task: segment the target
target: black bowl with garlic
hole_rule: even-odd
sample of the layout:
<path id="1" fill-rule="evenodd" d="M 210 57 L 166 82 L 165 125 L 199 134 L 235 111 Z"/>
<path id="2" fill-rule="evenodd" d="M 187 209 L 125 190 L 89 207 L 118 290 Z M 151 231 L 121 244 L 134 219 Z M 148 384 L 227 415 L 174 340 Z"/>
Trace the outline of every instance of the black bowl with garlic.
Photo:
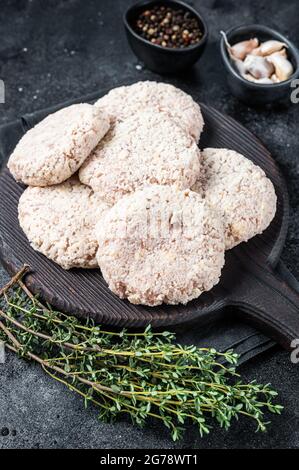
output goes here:
<path id="1" fill-rule="evenodd" d="M 260 25 L 247 25 L 233 28 L 225 33 L 221 31 L 221 54 L 227 73 L 228 83 L 233 94 L 243 101 L 253 105 L 259 105 L 279 101 L 290 100 L 291 90 L 291 81 L 299 76 L 299 56 L 298 49 L 285 37 L 276 31 L 268 27 Z"/>

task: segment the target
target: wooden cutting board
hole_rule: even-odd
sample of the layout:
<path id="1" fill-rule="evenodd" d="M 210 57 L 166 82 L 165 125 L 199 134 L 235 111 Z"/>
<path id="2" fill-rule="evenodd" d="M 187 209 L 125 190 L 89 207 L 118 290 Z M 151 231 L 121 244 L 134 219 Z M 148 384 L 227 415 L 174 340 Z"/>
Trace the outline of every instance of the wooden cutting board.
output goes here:
<path id="1" fill-rule="evenodd" d="M 261 235 L 226 252 L 226 262 L 219 284 L 210 291 L 184 306 L 161 306 L 153 308 L 133 305 L 115 296 L 108 288 L 99 270 L 77 270 L 65 271 L 57 265 L 32 249 L 18 224 L 17 209 L 18 201 L 24 187 L 16 183 L 5 168 L 0 175 L 0 258 L 10 274 L 15 274 L 23 263 L 30 264 L 31 270 L 25 277 L 26 283 L 34 293 L 39 293 L 41 297 L 55 307 L 69 313 L 82 317 L 90 316 L 97 322 L 118 326 L 133 327 L 142 327 L 150 323 L 156 327 L 165 326 L 195 320 L 199 323 L 214 321 L 217 316 L 225 315 L 224 306 L 237 306 L 236 312 L 289 350 L 291 340 L 299 337 L 299 294 L 277 275 L 275 270 L 286 236 L 288 220 L 288 198 L 285 184 L 278 168 L 270 154 L 257 138 L 235 121 L 212 108 L 201 104 L 206 127 L 201 142 L 201 147 L 226 147 L 238 151 L 263 168 L 274 184 L 278 200 L 277 213 L 269 228 Z"/>

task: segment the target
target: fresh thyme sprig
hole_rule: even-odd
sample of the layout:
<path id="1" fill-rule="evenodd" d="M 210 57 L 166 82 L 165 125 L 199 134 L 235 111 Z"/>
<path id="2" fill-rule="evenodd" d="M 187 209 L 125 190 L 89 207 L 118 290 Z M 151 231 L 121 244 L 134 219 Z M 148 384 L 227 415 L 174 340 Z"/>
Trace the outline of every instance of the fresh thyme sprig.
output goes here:
<path id="1" fill-rule="evenodd" d="M 173 440 L 179 439 L 184 431 L 184 426 L 189 422 L 197 425 L 201 436 L 208 433 L 213 419 L 223 428 L 228 429 L 233 419 L 243 415 L 256 421 L 257 430 L 264 431 L 268 423 L 264 420 L 264 412 L 280 413 L 283 407 L 272 402 L 277 393 L 268 385 L 260 385 L 255 382 L 243 383 L 234 369 L 239 357 L 230 350 L 222 353 L 210 348 L 198 348 L 194 346 L 182 346 L 174 343 L 174 335 L 168 332 L 154 333 L 149 326 L 144 332 L 136 333 L 107 331 L 96 325 L 90 320 L 84 322 L 72 316 L 68 316 L 42 304 L 20 280 L 27 269 L 26 265 L 0 292 L 0 340 L 4 341 L 7 347 L 22 357 L 39 363 L 47 374 L 84 398 L 86 407 L 90 401 L 99 408 L 99 417 L 103 420 L 110 420 L 121 414 L 128 414 L 134 423 L 142 426 L 149 417 L 162 421 L 170 430 Z"/>

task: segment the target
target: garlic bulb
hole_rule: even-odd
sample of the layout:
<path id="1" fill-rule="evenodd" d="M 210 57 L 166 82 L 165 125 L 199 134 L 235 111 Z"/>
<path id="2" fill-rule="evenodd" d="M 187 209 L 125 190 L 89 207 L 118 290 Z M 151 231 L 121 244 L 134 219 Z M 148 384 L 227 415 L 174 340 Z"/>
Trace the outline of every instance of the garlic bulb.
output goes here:
<path id="1" fill-rule="evenodd" d="M 260 56 L 256 56 L 249 54 L 244 61 L 244 65 L 247 72 L 248 72 L 256 79 L 266 78 L 270 78 L 273 73 L 275 72 L 274 65 L 265 58 Z"/>

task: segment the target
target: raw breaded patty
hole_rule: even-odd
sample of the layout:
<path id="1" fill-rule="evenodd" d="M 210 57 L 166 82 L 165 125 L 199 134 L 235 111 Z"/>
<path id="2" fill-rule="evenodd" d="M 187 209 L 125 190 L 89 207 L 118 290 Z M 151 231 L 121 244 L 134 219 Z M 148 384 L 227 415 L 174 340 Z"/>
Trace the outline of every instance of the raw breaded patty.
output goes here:
<path id="1" fill-rule="evenodd" d="M 48 116 L 25 134 L 18 143 L 8 162 L 8 168 L 16 180 L 32 186 L 46 186 L 56 184 L 64 181 L 77 171 L 83 162 L 109 129 L 110 123 L 108 114 L 98 108 L 86 103 L 72 105 L 62 109 Z"/>
<path id="2" fill-rule="evenodd" d="M 82 182 L 92 187 L 106 203 L 112 204 L 125 195 L 150 184 L 174 185 L 181 189 L 189 188 L 195 183 L 199 170 L 200 152 L 193 138 L 173 122 L 162 114 L 152 111 L 145 111 L 130 117 L 123 122 L 116 123 L 83 164 L 79 172 L 79 177 Z"/>
<path id="3" fill-rule="evenodd" d="M 132 303 L 153 306 L 164 303 L 171 304 L 186 303 L 210 289 L 218 282 L 224 262 L 224 242 L 223 223 L 217 212 L 210 208 L 198 194 L 189 190 L 180 191 L 173 187 L 153 185 L 123 198 L 105 214 L 104 218 L 96 226 L 95 232 L 99 245 L 97 259 L 103 275 L 110 289 L 121 298 L 126 298 Z"/>
<path id="4" fill-rule="evenodd" d="M 132 85 L 119 87 L 112 90 L 106 95 L 98 100 L 95 105 L 100 107 L 109 113 L 114 121 L 119 120 L 123 120 L 139 111 L 152 108 L 157 111 L 165 113 L 165 115 L 171 118 L 198 142 L 204 123 L 199 105 L 193 100 L 191 96 L 172 85 L 150 81 L 140 81 Z"/>
<path id="5" fill-rule="evenodd" d="M 21 196 L 19 203 L 19 223 L 29 240 L 32 247 L 64 268 L 69 269 L 74 267 L 91 268 L 96 268 L 98 265 L 95 257 L 98 246 L 94 233 L 95 224 L 101 219 L 107 207 L 93 192 L 91 188 L 81 184 L 75 176 L 65 182 L 51 187 L 28 187 Z"/>
<path id="6" fill-rule="evenodd" d="M 208 203 L 222 211 L 224 216 L 226 249 L 229 249 L 242 242 L 247 241 L 254 236 L 263 232 L 269 225 L 275 215 L 277 200 L 273 184 L 266 176 L 262 169 L 244 156 L 232 150 L 208 148 L 202 151 L 202 174 L 200 179 L 192 189 L 203 195 Z"/>

